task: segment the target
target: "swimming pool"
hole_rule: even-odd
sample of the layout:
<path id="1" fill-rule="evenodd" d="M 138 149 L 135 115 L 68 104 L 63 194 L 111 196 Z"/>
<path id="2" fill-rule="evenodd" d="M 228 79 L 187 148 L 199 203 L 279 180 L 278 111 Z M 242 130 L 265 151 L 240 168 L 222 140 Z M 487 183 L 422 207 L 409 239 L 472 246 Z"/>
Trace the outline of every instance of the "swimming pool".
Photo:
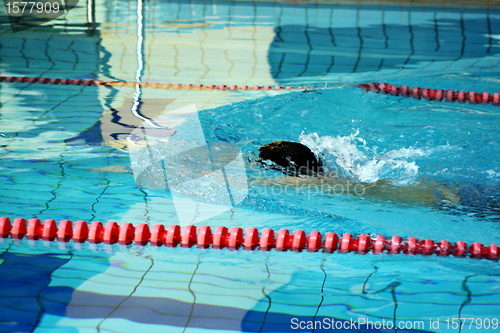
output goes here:
<path id="1" fill-rule="evenodd" d="M 74 85 L 0 81 L 1 216 L 75 221 L 162 224 L 183 224 L 172 192 L 135 181 L 129 145 L 134 130 L 148 119 L 157 119 L 193 104 L 206 142 L 232 143 L 240 148 L 248 192 L 242 202 L 196 224 L 210 226 L 247 227 L 312 231 L 410 237 L 499 244 L 498 219 L 499 153 L 498 106 L 435 102 L 367 92 L 354 84 L 380 81 L 406 86 L 497 93 L 499 13 L 494 4 L 428 5 L 311 3 L 164 1 L 104 1 L 93 8 L 83 1 L 64 17 L 40 27 L 14 33 L 3 23 L 0 32 L 0 63 L 2 76 L 181 84 L 156 88 L 137 85 Z M 467 329 L 490 332 L 498 321 L 499 269 L 495 260 L 441 256 L 275 251 L 256 251 L 68 242 L 2 238 L 0 331 L 10 332 L 155 332 L 242 331 L 249 332 L 330 331 L 332 325 L 342 331 L 415 331 L 456 332 Z M 302 142 L 322 157 L 328 170 L 341 173 L 346 181 L 366 186 L 366 195 L 341 193 L 335 182 L 329 188 L 313 179 L 299 184 L 275 170 L 262 168 L 257 158 L 259 146 L 280 140 Z M 242 90 L 242 85 L 316 87 L 290 91 L 270 89 Z M 308 320 L 330 325 L 308 328 Z M 218 85 L 237 85 L 239 89 L 218 89 Z M 375 325 L 351 326 L 369 319 Z M 204 89 L 184 86 L 203 84 Z M 95 20 L 95 29 L 86 24 Z"/>

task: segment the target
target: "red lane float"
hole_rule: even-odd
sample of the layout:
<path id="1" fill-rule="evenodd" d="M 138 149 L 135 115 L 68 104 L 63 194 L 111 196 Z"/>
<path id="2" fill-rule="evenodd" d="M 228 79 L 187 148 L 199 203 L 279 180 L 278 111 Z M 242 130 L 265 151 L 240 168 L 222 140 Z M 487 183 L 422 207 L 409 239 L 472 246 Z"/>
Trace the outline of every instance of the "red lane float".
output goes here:
<path id="1" fill-rule="evenodd" d="M 15 218 L 14 221 L 10 234 L 14 239 L 22 239 L 27 232 L 26 225 L 26 220 L 21 218 Z M 6 222 L 10 224 L 10 220 L 8 218 Z"/>
<path id="2" fill-rule="evenodd" d="M 246 229 L 244 245 L 245 249 L 252 250 L 256 248 L 259 244 L 259 236 L 258 229 L 254 228 L 248 228 Z"/>
<path id="3" fill-rule="evenodd" d="M 307 247 L 308 251 L 316 252 L 317 251 L 322 248 L 322 237 L 320 232 L 318 231 L 312 231 L 309 235 L 307 239 Z"/>
<path id="4" fill-rule="evenodd" d="M 102 223 L 99 221 L 95 221 L 90 224 L 88 239 L 90 243 L 94 243 L 96 244 L 102 242 L 103 238 L 104 230 Z"/>
<path id="5" fill-rule="evenodd" d="M 408 237 L 405 241 L 399 236 L 395 235 L 389 240 L 383 235 L 362 234 L 356 237 L 349 233 L 345 233 L 340 238 L 335 232 L 327 232 L 323 237 L 319 231 L 313 231 L 308 235 L 302 230 L 295 230 L 291 235 L 288 229 L 281 229 L 275 234 L 274 230 L 267 228 L 261 230 L 260 236 L 257 228 L 247 228 L 244 235 L 242 228 L 234 227 L 229 230 L 223 226 L 217 227 L 213 233 L 209 226 L 202 226 L 198 228 L 192 225 L 188 225 L 183 228 L 177 225 L 171 225 L 166 228 L 158 223 L 151 228 L 146 223 L 140 223 L 134 227 L 131 223 L 124 223 L 120 226 L 115 222 L 111 221 L 104 225 L 99 221 L 95 221 L 88 225 L 86 221 L 78 221 L 73 224 L 68 220 L 61 220 L 58 227 L 55 220 L 47 219 L 43 223 L 37 218 L 30 219 L 27 224 L 25 219 L 17 218 L 12 223 L 8 217 L 0 217 L 0 238 L 23 239 L 26 235 L 27 239 L 40 239 L 52 241 L 67 242 L 72 239 L 76 243 L 82 243 L 86 241 L 95 244 L 99 243 L 127 245 L 133 243 L 144 246 L 148 243 L 155 246 L 162 246 L 175 247 L 179 244 L 183 247 L 193 247 L 237 250 L 241 247 L 248 250 L 259 248 L 264 251 L 275 249 L 279 251 L 299 251 L 306 250 L 316 252 L 322 249 L 327 253 L 331 253 L 337 250 L 342 253 L 353 252 L 365 254 L 371 251 L 376 254 L 382 253 L 416 255 L 430 255 L 481 258 L 496 260 L 500 258 L 499 247 L 495 244 L 491 244 L 487 247 L 478 242 L 473 242 L 469 247 L 464 241 L 458 241 L 453 245 L 445 239 L 435 243 L 432 239 L 424 239 L 420 241 L 415 237 Z"/>
<path id="6" fill-rule="evenodd" d="M 473 92 L 455 91 L 449 90 L 445 91 L 441 89 L 433 89 L 414 87 L 392 85 L 384 83 L 368 83 L 358 85 L 363 89 L 368 92 L 388 94 L 396 96 L 411 97 L 419 100 L 422 98 L 428 101 L 442 101 L 443 99 L 447 102 L 455 102 L 464 103 L 468 101 L 471 104 L 491 104 L 496 106 L 500 105 L 500 93 L 490 94 L 486 92 L 480 93 Z"/>
<path id="7" fill-rule="evenodd" d="M 266 228 L 262 230 L 260 241 L 260 248 L 265 251 L 275 247 L 275 243 L 274 230 L 267 228 Z"/>
<path id="8" fill-rule="evenodd" d="M 336 233 L 330 232 L 328 232 L 325 234 L 325 238 L 323 246 L 324 246 L 324 251 L 330 253 L 334 252 L 338 247 L 338 236 Z"/>
<path id="9" fill-rule="evenodd" d="M 86 222 L 84 221 L 77 221 L 74 226 L 73 233 L 73 241 L 75 242 L 82 243 L 86 241 L 88 237 L 88 226 Z"/>
<path id="10" fill-rule="evenodd" d="M 71 239 L 73 234 L 72 227 L 72 222 L 68 220 L 63 220 L 59 222 L 59 227 L 57 232 L 57 236 L 58 240 L 63 242 L 67 242 Z"/>
<path id="11" fill-rule="evenodd" d="M 0 236 L 3 238 L 5 238 L 9 236 L 11 232 L 12 227 L 10 223 L 10 220 L 6 217 L 1 217 L 0 220 Z"/>
<path id="12" fill-rule="evenodd" d="M 126 245 L 131 244 L 134 239 L 135 231 L 135 230 L 134 226 L 130 223 L 126 222 L 119 227 L 119 231 L 118 242 L 123 245 Z"/>

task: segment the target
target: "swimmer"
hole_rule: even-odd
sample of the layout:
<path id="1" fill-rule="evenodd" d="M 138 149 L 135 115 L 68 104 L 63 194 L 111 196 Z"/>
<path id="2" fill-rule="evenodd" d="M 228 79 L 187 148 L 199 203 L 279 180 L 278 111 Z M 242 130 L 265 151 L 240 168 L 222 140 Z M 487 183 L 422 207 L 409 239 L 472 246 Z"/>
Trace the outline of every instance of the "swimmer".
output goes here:
<path id="1" fill-rule="evenodd" d="M 363 200 L 370 200 L 380 202 L 389 202 L 401 205 L 418 205 L 443 209 L 465 207 L 473 208 L 477 212 L 500 212 L 500 201 L 496 187 L 470 183 L 466 184 L 462 181 L 458 185 L 451 182 L 444 183 L 430 177 L 421 177 L 416 181 L 410 184 L 402 185 L 395 184 L 392 179 L 380 179 L 371 183 L 357 181 L 342 175 L 326 173 L 323 161 L 315 156 L 313 152 L 303 144 L 293 142 L 282 141 L 266 144 L 260 148 L 258 161 L 265 169 L 273 169 L 285 174 L 285 177 L 255 177 L 250 183 L 261 186 L 278 186 L 294 188 L 296 189 L 313 187 L 316 191 L 321 189 L 321 193 L 327 195 L 338 194 L 338 188 L 348 189 L 343 194 L 356 196 Z M 133 173 L 129 165 L 113 165 L 88 170 L 96 172 Z M 354 191 L 357 185 L 358 192 Z"/>
<path id="2" fill-rule="evenodd" d="M 337 174 L 325 174 L 323 167 L 323 162 L 315 156 L 313 152 L 303 144 L 293 142 L 281 141 L 267 144 L 259 149 L 259 162 L 266 168 L 274 169 L 284 173 L 289 177 L 278 177 L 271 179 L 264 177 L 258 182 L 262 185 L 277 185 L 295 187 L 315 185 L 320 187 L 325 194 L 324 188 L 333 189 L 340 185 L 346 188 L 358 186 L 363 188 L 363 199 L 370 199 L 380 201 L 387 201 L 402 204 L 413 204 L 444 208 L 463 206 L 499 211 L 499 199 L 490 195 L 491 189 L 484 186 L 472 184 L 458 186 L 450 183 L 445 184 L 429 177 L 422 177 L 412 184 L 404 185 L 397 185 L 390 179 L 380 179 L 373 183 L 359 182 Z"/>

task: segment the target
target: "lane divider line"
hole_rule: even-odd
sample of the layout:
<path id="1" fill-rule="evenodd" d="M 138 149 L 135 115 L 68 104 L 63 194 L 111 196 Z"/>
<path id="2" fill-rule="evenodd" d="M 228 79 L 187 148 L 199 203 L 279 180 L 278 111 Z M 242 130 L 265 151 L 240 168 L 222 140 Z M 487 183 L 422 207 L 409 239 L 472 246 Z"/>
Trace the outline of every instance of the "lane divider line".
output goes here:
<path id="1" fill-rule="evenodd" d="M 296 87 L 288 86 L 283 87 L 278 85 L 274 86 L 266 85 L 262 86 L 258 85 L 251 86 L 243 85 L 226 85 L 222 84 L 218 85 L 211 84 L 207 85 L 200 84 L 160 83 L 155 83 L 128 81 L 113 81 L 70 79 L 49 78 L 5 76 L 0 76 L 0 82 L 34 83 L 64 85 L 102 86 L 107 87 L 136 87 L 137 83 L 142 88 L 186 90 L 229 90 L 234 91 L 241 90 L 245 91 L 293 90 L 316 89 L 324 89 L 329 87 L 308 87 L 300 86 Z M 480 93 L 437 89 L 393 85 L 385 83 L 375 82 L 371 83 L 347 85 L 344 86 L 358 86 L 368 92 L 380 93 L 397 96 L 412 97 L 418 100 L 454 102 L 464 103 L 468 101 L 471 104 L 491 104 L 496 106 L 500 106 L 500 93 L 495 93 L 491 94 L 487 92 Z"/>
<path id="2" fill-rule="evenodd" d="M 361 234 L 356 237 L 349 233 L 345 233 L 340 238 L 335 232 L 327 232 L 323 237 L 319 231 L 313 231 L 308 235 L 302 230 L 296 230 L 291 233 L 286 229 L 282 229 L 275 233 L 273 229 L 265 228 L 260 231 L 255 228 L 247 228 L 244 234 L 242 228 L 234 227 L 229 230 L 223 226 L 217 227 L 213 233 L 209 226 L 202 226 L 198 228 L 192 225 L 188 225 L 181 229 L 180 225 L 171 225 L 166 228 L 161 224 L 154 225 L 151 230 L 147 224 L 141 223 L 135 226 L 128 222 L 121 225 L 111 221 L 104 225 L 99 221 L 95 221 L 88 225 L 86 221 L 81 220 L 74 223 L 68 220 L 61 220 L 58 227 L 55 220 L 49 219 L 42 222 L 36 218 L 29 219 L 27 223 L 24 218 L 15 218 L 12 225 L 8 217 L 0 217 L 0 237 L 18 239 L 27 238 L 33 240 L 41 239 L 51 241 L 82 243 L 87 242 L 95 244 L 99 243 L 127 245 L 133 243 L 144 246 L 149 243 L 155 246 L 180 247 L 192 247 L 220 249 L 227 248 L 233 250 L 241 249 L 254 250 L 300 251 L 305 250 L 316 252 L 322 250 L 327 253 L 340 252 L 355 252 L 363 254 L 370 252 L 377 254 L 383 253 L 394 254 L 402 253 L 409 255 L 430 255 L 481 258 L 496 260 L 500 258 L 499 247 L 494 243 L 486 247 L 478 242 L 473 242 L 469 247 L 464 241 L 458 241 L 452 245 L 447 239 L 436 242 L 430 239 L 424 239 L 420 241 L 415 237 L 408 237 L 405 241 L 399 236 L 395 235 L 388 239 L 382 235 Z"/>
<path id="3" fill-rule="evenodd" d="M 418 100 L 423 99 L 429 101 L 439 101 L 464 103 L 467 101 L 471 104 L 491 104 L 496 106 L 500 106 L 500 93 L 491 94 L 487 92 L 480 93 L 448 90 L 438 89 L 432 89 L 415 87 L 390 85 L 386 83 L 368 83 L 358 85 L 366 91 L 404 97 L 411 97 Z"/>
<path id="4" fill-rule="evenodd" d="M 61 85 L 73 85 L 94 86 L 117 87 L 136 87 L 137 83 L 142 88 L 166 89 L 187 90 L 191 89 L 206 90 L 246 90 L 250 91 L 265 90 L 281 90 L 304 89 L 309 89 L 306 87 L 300 86 L 296 88 L 289 86 L 284 87 L 277 85 L 273 87 L 269 85 L 262 86 L 256 85 L 252 86 L 242 85 L 226 85 L 222 84 L 218 85 L 210 84 L 209 85 L 197 84 L 163 83 L 154 83 L 142 82 L 138 83 L 134 81 L 111 81 L 93 80 L 89 79 L 85 80 L 77 79 L 42 78 L 32 77 L 0 76 L 0 82 L 35 83 Z"/>

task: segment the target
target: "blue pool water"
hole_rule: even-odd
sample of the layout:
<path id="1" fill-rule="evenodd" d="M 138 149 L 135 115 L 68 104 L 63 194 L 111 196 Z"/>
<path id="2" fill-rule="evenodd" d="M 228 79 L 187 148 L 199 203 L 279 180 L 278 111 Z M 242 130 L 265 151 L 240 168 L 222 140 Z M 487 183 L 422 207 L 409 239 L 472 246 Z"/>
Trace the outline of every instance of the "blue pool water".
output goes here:
<path id="1" fill-rule="evenodd" d="M 287 93 L 158 89 L 131 87 L 90 87 L 0 82 L 0 216 L 62 220 L 109 221 L 155 224 L 182 224 L 174 193 L 135 182 L 129 146 L 134 128 L 194 103 L 205 141 L 232 144 L 240 148 L 248 192 L 242 201 L 196 225 L 248 227 L 312 231 L 410 237 L 500 244 L 499 221 L 500 213 L 499 110 L 498 106 L 435 102 L 365 92 L 354 84 L 382 81 L 399 85 L 495 93 L 498 89 L 500 11 L 482 4 L 447 7 L 293 4 L 259 2 L 107 1 L 96 3 L 93 15 L 83 2 L 65 16 L 44 26 L 12 34 L 4 16 L 0 28 L 0 75 L 181 83 L 316 86 Z M 396 331 L 461 332 L 455 318 L 474 318 L 464 325 L 482 333 L 498 329 L 500 274 L 497 261 L 455 257 L 228 250 L 122 245 L 63 243 L 23 239 L 18 241 L 0 238 L 0 332 L 323 332 L 332 329 L 307 327 L 308 320 L 343 324 L 339 330 L 392 332 Z M 339 179 L 295 178 L 262 166 L 257 157 L 261 145 L 280 140 L 304 143 L 322 159 L 326 171 L 342 175 Z M 218 197 L 218 191 L 193 193 L 201 203 Z M 383 327 L 348 326 L 365 321 L 392 323 Z M 365 190 L 362 194 L 339 191 L 356 185 Z M 87 22 L 95 20 L 95 30 Z"/>
<path id="2" fill-rule="evenodd" d="M 318 153 L 332 170 L 342 169 L 346 173 L 343 177 L 362 184 L 373 184 L 389 178 L 396 187 L 409 190 L 408 200 L 379 193 L 372 196 L 347 195 L 347 188 L 342 196 L 340 187 L 327 193 L 305 184 L 298 187 L 304 190 L 285 191 L 280 171 L 264 170 L 251 158 L 247 174 L 250 179 L 264 177 L 270 181 L 264 189 L 260 186 L 252 187 L 247 200 L 242 203 L 252 207 L 279 211 L 321 219 L 326 227 L 345 232 L 354 229 L 356 233 L 375 232 L 385 234 L 399 234 L 438 237 L 464 237 L 463 230 L 472 238 L 495 237 L 499 212 L 497 191 L 499 184 L 498 163 L 498 112 L 494 106 L 478 106 L 425 102 L 366 93 L 357 87 L 348 87 L 300 92 L 231 105 L 200 113 L 212 135 L 209 140 L 236 140 L 249 156 L 255 155 L 261 145 L 275 141 L 301 141 Z M 439 183 L 462 196 L 461 204 L 435 205 L 412 199 L 412 191 L 426 183 L 426 178 L 436 182 L 432 191 L 439 191 Z M 303 228 L 308 231 L 318 228 L 317 221 L 312 225 L 299 221 L 290 228 Z M 491 222 L 491 232 L 485 232 L 486 225 L 477 228 L 477 223 Z M 475 192 L 474 202 L 468 205 L 465 201 L 471 199 L 469 192 Z M 254 121 L 265 120 L 265 126 L 254 126 Z M 389 211 L 399 218 L 387 219 Z M 419 221 L 427 221 L 423 226 Z"/>

